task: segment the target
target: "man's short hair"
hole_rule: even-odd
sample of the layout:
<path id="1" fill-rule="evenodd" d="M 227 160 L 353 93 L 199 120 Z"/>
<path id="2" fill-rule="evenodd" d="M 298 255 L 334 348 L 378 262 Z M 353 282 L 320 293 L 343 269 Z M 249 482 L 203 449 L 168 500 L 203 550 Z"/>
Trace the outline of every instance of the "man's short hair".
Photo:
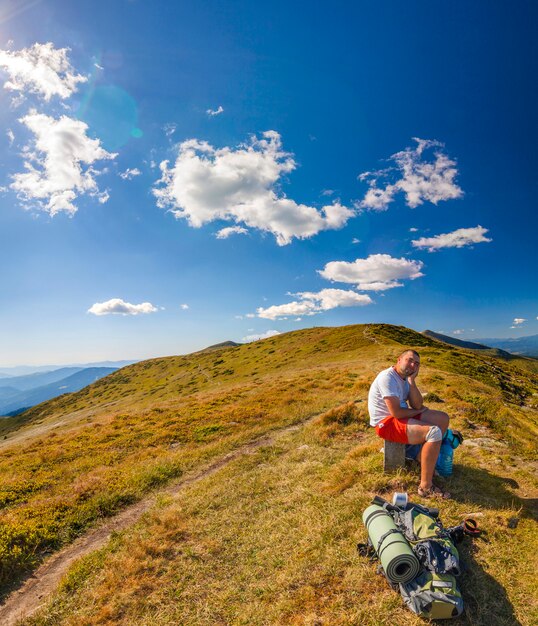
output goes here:
<path id="1" fill-rule="evenodd" d="M 416 350 L 412 349 L 407 349 L 405 350 L 399 354 L 398 359 L 398 360 L 406 354 L 410 352 L 413 353 L 416 357 L 420 358 L 420 356 Z"/>

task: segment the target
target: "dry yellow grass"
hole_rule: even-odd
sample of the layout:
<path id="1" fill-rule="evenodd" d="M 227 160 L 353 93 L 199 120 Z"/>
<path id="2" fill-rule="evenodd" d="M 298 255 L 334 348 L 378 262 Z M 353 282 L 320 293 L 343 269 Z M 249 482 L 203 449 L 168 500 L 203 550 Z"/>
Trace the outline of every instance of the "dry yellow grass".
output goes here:
<path id="1" fill-rule="evenodd" d="M 365 403 L 369 381 L 406 346 L 418 347 L 422 355 L 421 388 L 431 394 L 431 405 L 448 411 L 469 440 L 458 452 L 458 468 L 449 486 L 457 498 L 443 506 L 443 520 L 450 525 L 465 513 L 478 510 L 489 535 L 472 549 L 463 549 L 470 568 L 463 581 L 469 624 L 492 624 L 492 614 L 507 623 L 531 624 L 538 616 L 528 604 L 537 591 L 532 575 L 535 566 L 525 550 L 536 550 L 536 436 L 538 429 L 535 375 L 512 364 L 454 349 L 402 328 L 372 325 L 329 329 L 311 329 L 228 350 L 145 362 L 121 371 L 76 394 L 40 406 L 25 415 L 25 425 L 9 434 L 0 465 L 5 503 L 0 522 L 14 533 L 3 545 L 21 552 L 1 554 L 5 577 L 35 565 L 42 550 L 57 547 L 85 529 L 99 517 L 110 514 L 181 473 L 199 466 L 258 435 L 322 412 L 311 424 L 194 485 L 174 502 L 165 502 L 138 527 L 117 537 L 108 548 L 83 560 L 67 577 L 62 592 L 32 624 L 418 624 L 370 565 L 355 556 L 354 543 L 365 534 L 359 519 L 372 495 L 415 486 L 417 476 L 405 470 L 388 477 L 382 474 L 381 443 L 368 428 Z M 511 517 L 521 518 L 516 529 L 506 527 Z"/>
<path id="2" fill-rule="evenodd" d="M 344 424 L 328 439 L 324 433 L 323 419 L 299 432 L 282 437 L 272 445 L 240 460 L 186 491 L 176 501 L 164 502 L 133 529 L 116 538 L 111 547 L 76 567 L 64 582 L 63 589 L 42 615 L 27 623 L 36 626 L 54 625 L 231 624 L 254 625 L 277 624 L 311 625 L 392 624 L 398 626 L 423 624 L 403 607 L 400 599 L 375 572 L 375 565 L 355 554 L 355 543 L 365 537 L 360 515 L 374 494 L 415 487 L 418 476 L 408 469 L 392 477 L 382 475 L 378 439 L 359 422 Z M 467 512 L 480 512 L 479 523 L 487 531 L 482 539 L 463 543 L 462 554 L 468 569 L 461 581 L 467 608 L 466 617 L 455 624 L 534 624 L 538 615 L 532 600 L 537 592 L 532 559 L 525 558 L 525 547 L 537 546 L 530 498 L 537 497 L 538 487 L 532 469 L 519 464 L 495 474 L 485 468 L 495 463 L 495 453 L 464 446 L 458 450 L 458 466 L 450 484 L 456 499 L 442 504 L 442 517 L 447 525 L 458 523 Z M 520 520 L 516 529 L 507 527 L 512 516 Z"/>

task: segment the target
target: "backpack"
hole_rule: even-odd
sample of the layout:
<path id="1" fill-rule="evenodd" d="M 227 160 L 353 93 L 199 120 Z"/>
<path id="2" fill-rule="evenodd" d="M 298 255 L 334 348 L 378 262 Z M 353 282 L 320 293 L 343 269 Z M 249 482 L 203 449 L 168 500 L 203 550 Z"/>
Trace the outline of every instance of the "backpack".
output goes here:
<path id="1" fill-rule="evenodd" d="M 410 502 L 404 507 L 396 507 L 376 495 L 372 503 L 382 506 L 392 517 L 397 528 L 404 536 L 420 564 L 419 573 L 410 580 L 401 581 L 397 584 L 387 576 L 382 567 L 379 568 L 393 587 L 399 590 L 408 608 L 419 616 L 431 619 L 447 619 L 457 617 L 463 613 L 463 600 L 455 578 L 461 573 L 459 554 L 454 542 L 463 537 L 463 526 L 445 530 L 438 516 L 438 509 L 431 509 Z M 357 545 L 360 554 L 375 553 L 370 537 L 367 544 Z"/>
<path id="2" fill-rule="evenodd" d="M 448 574 L 439 574 L 435 572 L 425 570 L 409 583 L 400 584 L 400 592 L 408 608 L 419 616 L 431 619 L 448 619 L 460 616 L 463 611 L 463 600 L 454 575 Z"/>
<path id="3" fill-rule="evenodd" d="M 424 569 L 441 574 L 451 574 L 457 577 L 461 572 L 458 551 L 450 535 L 444 530 L 439 518 L 432 515 L 429 509 L 412 504 L 410 509 L 402 511 L 394 511 L 393 516 L 395 523 L 405 536 Z"/>

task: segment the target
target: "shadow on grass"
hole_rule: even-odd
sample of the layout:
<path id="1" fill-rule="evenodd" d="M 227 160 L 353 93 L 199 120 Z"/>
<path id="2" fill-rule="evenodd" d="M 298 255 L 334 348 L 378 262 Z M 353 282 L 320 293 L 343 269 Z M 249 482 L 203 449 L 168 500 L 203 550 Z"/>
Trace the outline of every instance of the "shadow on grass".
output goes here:
<path id="1" fill-rule="evenodd" d="M 449 481 L 453 499 L 457 501 L 494 509 L 512 508 L 521 509 L 520 517 L 538 520 L 538 500 L 534 498 L 520 498 L 512 489 L 520 487 L 514 479 L 499 476 L 486 469 L 462 466 L 456 466 L 453 477 Z"/>
<path id="2" fill-rule="evenodd" d="M 521 624 L 514 613 L 514 609 L 504 588 L 497 582 L 493 576 L 484 570 L 474 557 L 479 548 L 481 542 L 488 542 L 487 534 L 475 539 L 466 539 L 458 546 L 465 568 L 459 582 L 464 597 L 465 615 L 454 623 L 459 625 L 468 624 L 475 626 L 488 626 L 497 625 L 516 626 Z M 519 497 L 513 490 L 520 485 L 513 479 L 499 476 L 490 471 L 480 468 L 458 466 L 449 482 L 453 499 L 459 502 L 496 510 L 503 509 L 520 510 L 518 517 L 537 519 L 537 499 Z"/>
<path id="3" fill-rule="evenodd" d="M 521 622 L 516 617 L 513 606 L 505 590 L 493 576 L 486 572 L 474 557 L 474 553 L 478 551 L 480 539 L 473 540 L 466 538 L 458 547 L 464 568 L 462 574 L 459 578 L 458 584 L 463 596 L 465 610 L 461 618 L 451 622 L 455 626 L 471 625 L 476 626 L 521 626 Z"/>

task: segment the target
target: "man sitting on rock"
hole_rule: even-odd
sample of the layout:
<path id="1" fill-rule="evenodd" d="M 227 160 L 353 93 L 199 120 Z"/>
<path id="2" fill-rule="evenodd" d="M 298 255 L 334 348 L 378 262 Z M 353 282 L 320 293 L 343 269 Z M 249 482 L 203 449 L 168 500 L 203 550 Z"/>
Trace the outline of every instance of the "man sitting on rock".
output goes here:
<path id="1" fill-rule="evenodd" d="M 420 367 L 420 357 L 415 350 L 405 350 L 398 358 L 396 364 L 379 373 L 372 384 L 369 391 L 368 407 L 370 416 L 370 425 L 376 428 L 377 434 L 383 439 L 404 444 L 423 444 L 420 458 L 421 468 L 421 477 L 418 493 L 421 497 L 437 496 L 449 499 L 450 495 L 433 484 L 433 476 L 443 436 L 448 427 L 449 417 L 446 413 L 428 408 L 423 405 L 423 398 L 416 384 L 416 380 Z"/>

